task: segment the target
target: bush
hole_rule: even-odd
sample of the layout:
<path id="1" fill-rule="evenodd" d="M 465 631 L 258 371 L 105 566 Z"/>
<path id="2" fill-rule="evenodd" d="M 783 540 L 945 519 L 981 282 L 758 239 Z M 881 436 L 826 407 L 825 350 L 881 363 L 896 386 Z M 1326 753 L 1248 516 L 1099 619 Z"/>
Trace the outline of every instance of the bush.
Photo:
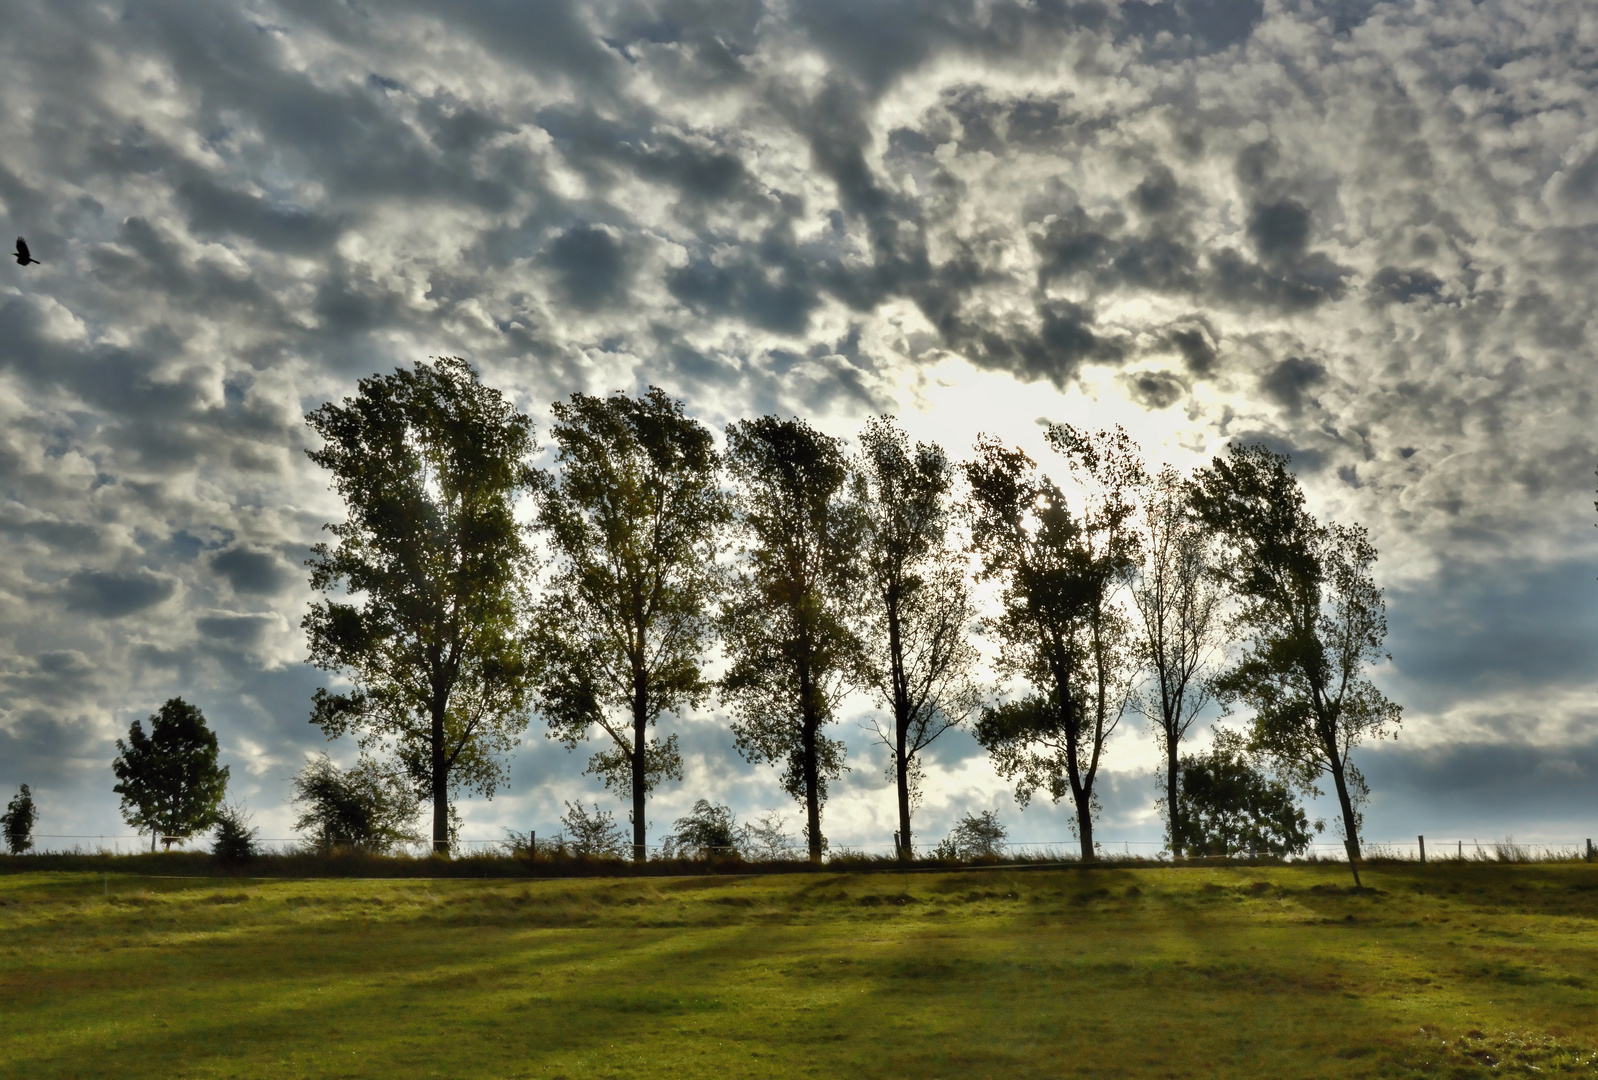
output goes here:
<path id="1" fill-rule="evenodd" d="M 33 847 L 32 833 L 36 818 L 36 810 L 28 784 L 22 784 L 18 793 L 9 803 L 4 814 L 0 816 L 0 829 L 4 834 L 7 850 L 14 855 L 24 853 Z"/>
<path id="2" fill-rule="evenodd" d="M 229 863 L 245 862 L 255 857 L 257 853 L 255 839 L 259 830 L 250 825 L 252 816 L 242 804 L 223 806 L 217 813 L 216 833 L 211 851 L 219 860 Z"/>
<path id="3" fill-rule="evenodd" d="M 1220 730 L 1208 754 L 1182 756 L 1180 782 L 1179 846 L 1189 855 L 1232 855 L 1256 852 L 1276 856 L 1303 854 L 1311 840 L 1310 824 L 1286 785 L 1256 769 L 1239 734 Z"/>
<path id="4" fill-rule="evenodd" d="M 341 844 L 378 854 L 390 852 L 398 845 L 417 842 L 422 838 L 413 825 L 421 805 L 413 788 L 400 777 L 367 760 L 346 772 L 339 770 L 325 754 L 307 762 L 293 781 L 293 804 L 302 810 L 293 827 L 297 831 L 309 833 L 314 845 L 328 851 Z"/>
<path id="5" fill-rule="evenodd" d="M 968 860 L 997 857 L 1003 854 L 1003 845 L 1007 832 L 994 811 L 985 811 L 979 815 L 966 814 L 956 825 L 947 838 L 939 844 L 934 853 L 935 858 L 949 860 Z"/>
<path id="6" fill-rule="evenodd" d="M 570 838 L 569 842 L 574 853 L 580 856 L 617 858 L 624 857 L 630 849 L 610 811 L 600 811 L 596 803 L 592 816 L 579 804 L 566 802 L 567 812 L 560 820 Z"/>
<path id="7" fill-rule="evenodd" d="M 664 838 L 662 855 L 667 858 L 683 858 L 740 857 L 740 835 L 734 814 L 729 806 L 713 804 L 704 799 L 698 799 L 689 814 L 676 820 L 673 833 Z"/>
<path id="8" fill-rule="evenodd" d="M 739 846 L 744 858 L 759 861 L 780 861 L 798 858 L 801 849 L 795 837 L 785 831 L 786 820 L 780 812 L 773 810 L 767 812 L 754 822 L 743 825 L 739 831 Z"/>

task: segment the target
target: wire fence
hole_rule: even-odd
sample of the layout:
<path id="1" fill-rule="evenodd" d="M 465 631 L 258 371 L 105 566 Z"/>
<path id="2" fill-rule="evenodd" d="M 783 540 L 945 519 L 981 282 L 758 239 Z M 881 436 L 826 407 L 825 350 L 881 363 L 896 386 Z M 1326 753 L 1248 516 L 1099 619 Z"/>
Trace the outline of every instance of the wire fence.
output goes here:
<path id="1" fill-rule="evenodd" d="M 1413 840 L 1362 840 L 1361 860 L 1432 862 L 1490 862 L 1595 861 L 1598 851 L 1591 838 L 1531 843 L 1512 839 L 1417 837 Z M 1095 842 L 1095 861 L 1144 861 L 1193 863 L 1264 859 L 1276 861 L 1348 861 L 1348 848 L 1341 842 L 1312 843 L 1301 853 L 1285 856 L 1250 850 L 1173 858 L 1166 842 L 1155 840 L 1116 840 Z M 546 836 L 512 833 L 500 839 L 455 839 L 450 848 L 456 856 L 526 856 L 530 842 L 538 855 L 605 855 L 624 858 L 633 856 L 633 845 L 615 842 L 598 851 L 588 850 L 562 833 Z M 35 854 L 130 855 L 151 851 L 150 834 L 34 834 Z M 685 846 L 670 843 L 645 845 L 644 856 L 652 860 L 733 857 L 763 861 L 799 860 L 806 856 L 796 843 L 754 846 L 749 844 Z M 1081 843 L 1074 839 L 1046 841 L 1004 841 L 957 853 L 959 858 L 991 858 L 1029 862 L 1081 862 Z M 256 851 L 266 855 L 325 854 L 328 846 L 308 837 L 256 838 Z M 827 861 L 856 859 L 897 860 L 901 855 L 895 843 L 875 845 L 839 845 L 826 851 Z M 157 837 L 156 850 L 209 851 L 209 836 Z M 430 841 L 391 845 L 389 854 L 421 858 L 433 854 Z M 919 845 L 908 854 L 917 861 L 940 857 L 934 845 Z"/>

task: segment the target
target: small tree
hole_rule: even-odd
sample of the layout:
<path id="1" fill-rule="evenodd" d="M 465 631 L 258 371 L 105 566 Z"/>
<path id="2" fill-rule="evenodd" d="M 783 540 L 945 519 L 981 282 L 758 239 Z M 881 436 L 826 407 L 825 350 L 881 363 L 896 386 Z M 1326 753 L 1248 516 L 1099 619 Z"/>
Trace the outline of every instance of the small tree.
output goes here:
<path id="1" fill-rule="evenodd" d="M 1000 673 L 1024 679 L 1032 693 L 984 712 L 975 731 L 1002 777 L 1016 780 L 1016 800 L 1024 806 L 1035 791 L 1046 790 L 1054 801 L 1070 796 L 1083 860 L 1094 859 L 1095 786 L 1106 743 L 1128 704 L 1138 667 L 1130 623 L 1114 599 L 1139 558 L 1133 495 L 1144 476 L 1134 445 L 1122 430 L 1085 435 L 1058 424 L 1047 433 L 1051 445 L 1065 457 L 1088 492 L 1081 515 L 1073 515 L 1061 490 L 1022 452 L 985 438 L 977 445 L 977 459 L 964 466 L 971 487 L 972 545 L 982 561 L 981 577 L 1001 582 L 1000 613 L 983 624 L 1001 640 Z"/>
<path id="2" fill-rule="evenodd" d="M 324 850 L 332 850 L 339 844 L 377 853 L 387 853 L 399 845 L 418 842 L 422 835 L 413 827 L 422 803 L 408 778 L 368 758 L 346 772 L 341 770 L 324 754 L 306 761 L 294 779 L 292 803 L 300 812 L 293 825 L 295 831 L 308 834 L 315 845 Z"/>
<path id="3" fill-rule="evenodd" d="M 216 834 L 213 841 L 212 852 L 223 863 L 242 863 L 256 856 L 256 837 L 259 831 L 251 825 L 252 816 L 242 804 L 225 805 L 218 811 L 216 819 Z"/>
<path id="4" fill-rule="evenodd" d="M 1215 682 L 1224 701 L 1240 701 L 1253 710 L 1250 743 L 1307 793 L 1319 794 L 1317 781 L 1330 775 L 1339 803 L 1342 829 L 1351 860 L 1359 857 L 1360 806 L 1368 789 L 1349 757 L 1364 738 L 1382 738 L 1400 724 L 1401 708 L 1386 699 L 1368 678 L 1367 668 L 1381 658 L 1387 627 L 1381 590 L 1374 585 L 1372 570 L 1377 554 L 1364 528 L 1319 524 L 1306 508 L 1303 492 L 1288 468 L 1288 459 L 1260 445 L 1235 446 L 1194 477 L 1193 507 L 1221 537 L 1227 550 L 1219 565 L 1240 608 L 1238 624 L 1253 635 L 1243 656 Z"/>
<path id="5" fill-rule="evenodd" d="M 716 564 L 719 534 L 729 515 L 711 434 L 658 388 L 640 398 L 573 395 L 569 403 L 554 404 L 558 473 L 543 482 L 539 519 L 556 557 L 556 571 L 540 609 L 538 643 L 543 665 L 539 696 L 552 735 L 572 747 L 599 728 L 608 746 L 591 757 L 588 770 L 630 801 L 634 860 L 645 858 L 647 793 L 662 779 L 682 777 L 675 733 L 662 740 L 649 734 L 661 715 L 698 703 L 709 689 L 700 668 L 713 629 L 712 612 L 722 577 Z"/>
<path id="6" fill-rule="evenodd" d="M 14 856 L 33 849 L 32 833 L 36 820 L 36 809 L 28 784 L 22 784 L 17 795 L 11 799 L 4 814 L 0 814 L 0 831 L 3 831 L 8 852 Z"/>
<path id="7" fill-rule="evenodd" d="M 1252 762 L 1244 738 L 1236 732 L 1218 731 L 1209 753 L 1182 756 L 1181 796 L 1182 802 L 1180 845 L 1172 850 L 1197 855 L 1230 855 L 1254 852 L 1276 856 L 1303 854 L 1311 840 L 1310 823 L 1285 784 L 1260 772 Z M 1316 822 L 1315 831 L 1319 832 L 1323 824 Z"/>
<path id="8" fill-rule="evenodd" d="M 976 615 L 971 599 L 964 556 L 948 544 L 954 467 L 937 444 L 911 444 L 889 416 L 870 420 L 860 438 L 862 450 L 856 462 L 852 488 L 864 522 L 862 549 L 868 599 L 861 618 L 865 682 L 889 720 L 885 726 L 872 714 L 873 728 L 890 753 L 888 778 L 896 784 L 900 856 L 912 854 L 911 813 L 920 800 L 920 752 L 947 730 L 961 724 L 974 713 L 982 696 L 972 676 L 979 655 L 968 637 Z"/>
<path id="9" fill-rule="evenodd" d="M 166 837 L 168 845 L 176 839 L 209 829 L 214 824 L 225 793 L 230 768 L 218 765 L 218 742 L 198 708 L 174 697 L 148 718 L 150 730 L 148 736 L 139 720 L 132 723 L 127 741 L 116 741 L 119 753 L 112 766 L 118 781 L 113 790 L 121 796 L 122 817 L 132 828 L 151 830 L 153 852 L 158 839 Z"/>
<path id="10" fill-rule="evenodd" d="M 847 494 L 848 463 L 839 440 L 821 434 L 802 421 L 765 417 L 728 426 L 728 463 L 738 483 L 736 506 L 742 541 L 740 566 L 719 620 L 730 666 L 720 685 L 733 706 L 735 742 L 745 758 L 783 766 L 782 785 L 806 810 L 805 839 L 811 860 L 819 863 L 826 848 L 820 822 L 828 781 L 843 770 L 844 746 L 823 731 L 835 718 L 836 705 L 859 670 L 860 644 L 849 623 L 859 597 L 861 516 Z"/>
<path id="11" fill-rule="evenodd" d="M 515 515 L 516 498 L 534 487 L 532 423 L 460 358 L 361 380 L 357 397 L 311 411 L 305 420 L 325 442 L 307 455 L 328 471 L 349 512 L 346 522 L 326 526 L 339 543 L 315 545 L 310 563 L 312 589 L 341 595 L 315 603 L 303 621 L 313 666 L 347 675 L 355 684 L 352 693 L 315 692 L 311 719 L 330 739 L 353 732 L 364 751 L 388 753 L 432 806 L 434 851 L 449 851 L 452 792 L 463 788 L 491 796 L 504 777 L 503 758 L 526 723 L 530 671 L 522 624 L 529 606 L 528 581 L 536 561 Z"/>
<path id="12" fill-rule="evenodd" d="M 1133 698 L 1137 707 L 1149 720 L 1166 759 L 1164 783 L 1170 849 L 1174 857 L 1180 855 L 1179 749 L 1184 736 L 1212 696 L 1211 667 L 1225 640 L 1224 593 L 1215 566 L 1216 543 L 1208 527 L 1191 511 L 1187 485 L 1174 468 L 1166 467 L 1142 489 L 1137 525 L 1140 532 L 1142 558 L 1131 593 L 1138 616 L 1137 647 L 1148 675 L 1148 691 Z"/>
<path id="13" fill-rule="evenodd" d="M 713 804 L 704 799 L 698 799 L 688 814 L 676 820 L 673 833 L 666 838 L 665 845 L 668 857 L 698 858 L 737 857 L 739 853 L 739 831 L 734 813 L 729 806 Z"/>
<path id="14" fill-rule="evenodd" d="M 778 861 L 792 859 L 800 849 L 794 836 L 786 831 L 786 817 L 774 809 L 762 815 L 753 822 L 747 822 L 739 829 L 738 842 L 739 849 L 744 858 L 759 861 Z"/>
<path id="15" fill-rule="evenodd" d="M 610 811 L 601 811 L 596 803 L 592 814 L 588 813 L 580 803 L 565 802 L 567 812 L 560 819 L 575 853 L 580 856 L 603 858 L 621 858 L 628 847 Z"/>
<path id="16" fill-rule="evenodd" d="M 985 811 L 978 815 L 965 814 L 948 836 L 936 849 L 935 857 L 948 860 L 970 860 L 1002 856 L 1007 831 L 994 811 Z"/>

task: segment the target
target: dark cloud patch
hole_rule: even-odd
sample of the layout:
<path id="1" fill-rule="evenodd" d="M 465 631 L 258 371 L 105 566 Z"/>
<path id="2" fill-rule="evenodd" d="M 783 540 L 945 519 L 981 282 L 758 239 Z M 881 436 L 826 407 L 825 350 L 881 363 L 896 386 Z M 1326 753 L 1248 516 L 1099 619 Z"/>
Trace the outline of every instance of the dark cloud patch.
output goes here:
<path id="1" fill-rule="evenodd" d="M 242 547 L 234 547 L 219 552 L 210 559 L 211 569 L 226 579 L 236 593 L 251 595 L 270 595 L 283 589 L 291 581 L 291 576 L 283 563 L 274 553 Z"/>
<path id="2" fill-rule="evenodd" d="M 1131 200 L 1136 207 L 1145 214 L 1154 215 L 1164 214 L 1176 208 L 1181 194 L 1175 175 L 1167 166 L 1158 165 L 1134 189 Z"/>
<path id="3" fill-rule="evenodd" d="M 1403 304 L 1419 299 L 1436 298 L 1443 290 L 1443 281 L 1424 269 L 1404 269 L 1388 266 L 1380 269 L 1370 280 L 1369 287 L 1374 296 L 1385 301 Z"/>
<path id="4" fill-rule="evenodd" d="M 1308 208 L 1294 200 L 1288 199 L 1256 206 L 1252 209 L 1247 226 L 1247 233 L 1262 257 L 1272 261 L 1285 262 L 1297 259 L 1305 250 L 1310 236 L 1311 217 Z"/>
<path id="5" fill-rule="evenodd" d="M 1177 402 L 1187 391 L 1181 379 L 1171 373 L 1162 371 L 1143 371 L 1123 375 L 1122 381 L 1131 397 L 1146 409 L 1157 410 L 1167 408 Z"/>
<path id="6" fill-rule="evenodd" d="M 1113 212 L 1094 219 L 1079 207 L 1050 221 L 1041 234 L 1034 234 L 1033 245 L 1040 258 L 1039 282 L 1045 286 L 1058 279 L 1085 278 L 1103 289 L 1130 288 L 1168 293 L 1193 293 L 1202 285 L 1197 256 L 1179 236 L 1157 231 L 1142 236 L 1123 234 L 1124 217 Z"/>
<path id="7" fill-rule="evenodd" d="M 1118 10 L 1128 34 L 1142 38 L 1158 48 L 1162 34 L 1204 51 L 1219 51 L 1247 41 L 1263 17 L 1263 0 L 1123 0 Z M 1178 50 L 1156 49 L 1161 52 Z"/>
<path id="8" fill-rule="evenodd" d="M 946 341 L 976 366 L 1009 372 L 1024 381 L 1048 380 L 1061 389 L 1073 380 L 1084 362 L 1118 363 L 1124 356 L 1124 350 L 1116 341 L 1104 339 L 1094 331 L 1092 312 L 1086 307 L 1064 301 L 1047 301 L 1038 307 L 1038 323 L 1031 325 L 1012 321 L 999 325 L 990 320 L 968 320 L 959 316 L 949 316 L 942 327 Z"/>
<path id="9" fill-rule="evenodd" d="M 1487 690 L 1517 687 L 1582 686 L 1598 666 L 1598 605 L 1592 602 L 1597 585 L 1593 565 L 1587 560 L 1569 560 L 1548 564 L 1527 564 L 1512 568 L 1496 562 L 1450 562 L 1432 580 L 1390 591 L 1390 648 L 1406 685 L 1427 688 L 1428 704 L 1463 699 Z M 1500 733 L 1509 739 L 1525 736 L 1511 727 Z"/>
<path id="10" fill-rule="evenodd" d="M 220 644 L 239 649 L 246 649 L 259 643 L 269 627 L 279 624 L 273 615 L 224 613 L 202 616 L 196 620 L 196 628 L 204 640 L 214 645 Z"/>
<path id="11" fill-rule="evenodd" d="M 191 229 L 205 235 L 234 234 L 244 236 L 269 249 L 299 254 L 322 250 L 336 242 L 346 225 L 343 215 L 324 215 L 304 208 L 280 204 L 197 177 L 179 183 L 176 193 L 181 203 L 188 210 Z"/>
<path id="12" fill-rule="evenodd" d="M 1296 416 L 1302 412 L 1310 390 L 1325 381 L 1327 374 L 1325 367 L 1316 361 L 1300 357 L 1290 357 L 1273 366 L 1260 380 L 1260 389 L 1285 409 L 1289 415 Z"/>
<path id="13" fill-rule="evenodd" d="M 1532 823 L 1544 842 L 1561 842 L 1578 849 L 1590 828 L 1593 785 L 1598 779 L 1598 742 L 1554 747 L 1480 741 L 1413 749 L 1401 741 L 1382 743 L 1356 751 L 1354 759 L 1372 788 L 1372 799 L 1366 813 L 1372 839 L 1390 839 L 1413 843 L 1416 834 L 1426 835 L 1430 855 L 1454 855 L 1460 851 L 1473 858 L 1478 841 L 1489 856 L 1493 843 L 1513 834 L 1527 841 L 1526 825 Z"/>
<path id="14" fill-rule="evenodd" d="M 625 249 L 610 232 L 602 228 L 580 224 L 564 232 L 551 244 L 545 260 L 556 273 L 566 299 L 580 310 L 591 311 L 618 302 L 624 298 L 629 269 Z"/>
<path id="15" fill-rule="evenodd" d="M 1265 309 L 1288 313 L 1308 310 L 1341 298 L 1346 291 L 1345 280 L 1353 271 L 1337 264 L 1322 253 L 1313 253 L 1289 266 L 1266 266 L 1251 262 L 1232 248 L 1223 248 L 1209 256 L 1205 290 L 1213 298 L 1244 309 Z"/>
<path id="16" fill-rule="evenodd" d="M 733 316 L 758 327 L 784 334 L 802 334 L 808 328 L 811 312 L 822 302 L 819 293 L 803 263 L 778 247 L 774 252 L 779 261 L 774 265 L 765 264 L 742 254 L 718 262 L 704 255 L 667 274 L 667 286 L 674 297 L 698 313 Z"/>
<path id="17" fill-rule="evenodd" d="M 141 568 L 129 573 L 87 570 L 75 572 L 67 578 L 60 592 L 69 611 L 94 617 L 112 619 L 125 617 L 161 603 L 171 597 L 176 590 L 176 583 L 147 569 Z"/>
<path id="18" fill-rule="evenodd" d="M 1182 356 L 1189 372 L 1196 377 L 1204 377 L 1214 373 L 1219 359 L 1218 336 L 1207 320 L 1199 319 L 1192 324 L 1174 327 L 1167 332 L 1165 338 L 1169 345 Z"/>

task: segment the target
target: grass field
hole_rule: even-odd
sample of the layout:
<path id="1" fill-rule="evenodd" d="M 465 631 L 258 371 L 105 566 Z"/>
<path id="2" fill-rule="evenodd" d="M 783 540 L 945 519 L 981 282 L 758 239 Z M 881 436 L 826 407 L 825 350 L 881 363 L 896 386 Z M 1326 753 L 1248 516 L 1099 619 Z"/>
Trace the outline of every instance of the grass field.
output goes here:
<path id="1" fill-rule="evenodd" d="M 1258 1077 L 1598 1075 L 1598 866 L 1462 864 L 1369 866 L 1359 893 L 1339 866 L 1067 870 L 575 880 L 236 880 L 36 872 L 0 875 L 0 1076 L 11 1077 L 750 1077 Z"/>

